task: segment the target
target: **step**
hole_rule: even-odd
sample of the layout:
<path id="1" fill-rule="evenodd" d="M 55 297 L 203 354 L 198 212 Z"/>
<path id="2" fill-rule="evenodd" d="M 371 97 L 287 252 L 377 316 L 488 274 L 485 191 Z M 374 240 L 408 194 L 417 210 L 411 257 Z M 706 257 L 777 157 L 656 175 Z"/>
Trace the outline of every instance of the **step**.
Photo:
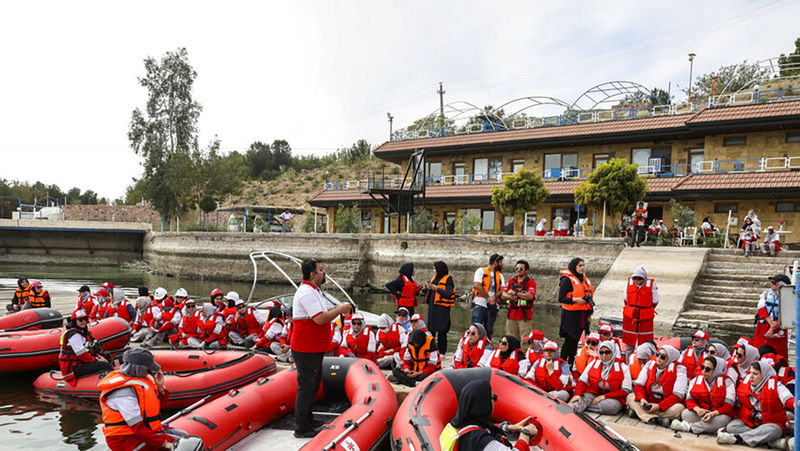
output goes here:
<path id="1" fill-rule="evenodd" d="M 756 313 L 756 309 L 753 307 L 722 304 L 715 304 L 693 303 L 691 306 L 692 310 L 705 311 L 707 315 L 710 314 L 716 315 L 717 313 L 736 314 L 740 314 L 744 315 L 749 314 L 751 318 Z"/>
<path id="2" fill-rule="evenodd" d="M 736 271 L 736 270 L 727 271 L 721 270 L 702 270 L 700 279 L 709 280 L 723 280 L 738 281 L 748 283 L 759 283 L 764 284 L 765 288 L 769 288 L 768 281 L 768 277 L 771 275 L 749 273 L 741 270 Z"/>
<path id="3" fill-rule="evenodd" d="M 788 258 L 783 256 L 775 257 L 751 256 L 747 257 L 741 252 L 734 254 L 709 254 L 706 260 L 708 262 L 720 262 L 743 263 L 750 262 L 756 264 L 792 265 L 794 260 L 800 260 L 800 256 Z"/>
<path id="4" fill-rule="evenodd" d="M 721 256 L 732 256 L 741 255 L 742 251 L 739 249 L 730 248 L 726 249 L 716 248 L 712 248 L 709 253 L 709 257 L 714 256 L 714 257 Z M 796 259 L 800 259 L 800 251 L 795 250 L 791 250 L 783 249 L 777 257 L 768 257 L 771 258 L 787 259 L 791 260 Z"/>
<path id="5" fill-rule="evenodd" d="M 725 285 L 721 284 L 717 285 L 709 285 L 701 284 L 694 290 L 693 295 L 699 297 L 728 296 L 735 296 L 741 299 L 748 298 L 754 299 L 757 302 L 761 294 L 766 288 L 754 286 L 741 286 Z"/>
<path id="6" fill-rule="evenodd" d="M 696 296 L 691 299 L 692 305 L 705 305 L 726 307 L 724 306 L 739 307 L 752 309 L 755 311 L 757 307 L 757 303 L 747 299 L 725 298 L 710 296 Z"/>
<path id="7" fill-rule="evenodd" d="M 685 334 L 698 329 L 703 329 L 714 335 L 714 333 L 721 333 L 732 336 L 752 336 L 754 329 L 751 315 L 734 314 L 719 312 L 714 314 L 713 317 L 706 311 L 692 309 L 681 313 L 673 327 L 674 331 Z"/>
<path id="8" fill-rule="evenodd" d="M 747 266 L 748 271 L 759 273 L 763 272 L 782 273 L 785 265 L 772 263 L 763 263 L 750 261 L 744 262 L 745 266 L 738 262 L 718 261 L 706 261 L 703 269 L 740 269 Z"/>

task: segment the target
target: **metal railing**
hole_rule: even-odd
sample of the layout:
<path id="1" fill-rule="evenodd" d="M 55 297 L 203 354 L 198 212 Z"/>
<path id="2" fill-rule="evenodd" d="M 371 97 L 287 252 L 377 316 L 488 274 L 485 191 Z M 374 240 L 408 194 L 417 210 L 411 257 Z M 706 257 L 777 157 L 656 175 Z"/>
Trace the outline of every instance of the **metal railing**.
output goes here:
<path id="1" fill-rule="evenodd" d="M 399 141 L 500 131 L 603 122 L 613 120 L 621 120 L 687 114 L 711 108 L 752 104 L 800 100 L 800 87 L 779 89 L 761 90 L 722 94 L 704 99 L 681 103 L 648 107 L 638 107 L 588 111 L 568 111 L 560 115 L 543 117 L 529 117 L 508 119 L 503 121 L 479 124 L 469 124 L 462 126 L 450 126 L 421 130 L 397 130 L 392 134 L 391 141 Z"/>
<path id="2" fill-rule="evenodd" d="M 682 177 L 691 174 L 715 174 L 761 172 L 774 172 L 788 170 L 800 169 L 800 156 L 786 157 L 754 158 L 747 159 L 705 160 L 690 164 L 639 166 L 638 171 L 641 176 L 648 178 Z M 494 173 L 430 176 L 426 178 L 426 186 L 450 185 L 497 184 L 502 183 L 504 176 L 514 174 L 511 172 Z M 403 181 L 402 177 L 353 180 L 346 180 L 325 182 L 325 191 L 332 191 L 382 189 L 400 189 Z M 585 180 L 594 169 L 581 169 L 574 167 L 565 167 L 535 171 L 545 180 L 551 181 L 562 180 Z"/>

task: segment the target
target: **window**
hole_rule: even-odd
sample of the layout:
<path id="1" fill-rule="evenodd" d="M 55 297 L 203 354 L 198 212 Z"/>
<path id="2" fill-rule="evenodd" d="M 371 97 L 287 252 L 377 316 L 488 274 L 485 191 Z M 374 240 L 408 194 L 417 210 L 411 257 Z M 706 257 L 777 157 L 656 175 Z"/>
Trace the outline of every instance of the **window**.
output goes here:
<path id="1" fill-rule="evenodd" d="M 454 233 L 455 222 L 456 218 L 456 213 L 454 212 L 446 212 L 445 215 L 445 219 L 446 231 L 449 235 Z"/>
<path id="2" fill-rule="evenodd" d="M 429 183 L 441 183 L 441 172 L 442 166 L 441 162 L 432 162 L 430 163 L 426 163 L 427 167 L 426 170 Z"/>
<path id="3" fill-rule="evenodd" d="M 788 143 L 800 143 L 800 133 L 787 133 L 786 135 L 785 142 Z"/>
<path id="4" fill-rule="evenodd" d="M 373 227 L 373 219 L 371 213 L 368 211 L 361 211 L 362 219 L 362 228 L 364 232 L 370 233 L 374 232 Z"/>
<path id="5" fill-rule="evenodd" d="M 574 177 L 578 175 L 578 155 L 575 153 L 571 154 L 546 154 L 544 160 L 545 178 L 557 178 Z"/>
<path id="6" fill-rule="evenodd" d="M 524 160 L 522 159 L 515 159 L 517 160 L 512 160 L 511 164 L 513 173 L 517 173 L 519 170 L 524 168 Z"/>
<path id="7" fill-rule="evenodd" d="M 671 159 L 671 148 L 633 148 L 631 154 L 631 160 L 633 164 L 639 165 L 639 174 L 658 174 L 670 171 Z"/>
<path id="8" fill-rule="evenodd" d="M 454 184 L 462 184 L 467 182 L 466 172 L 466 168 L 465 163 L 454 163 L 454 168 L 453 172 L 455 176 Z"/>
<path id="9" fill-rule="evenodd" d="M 494 228 L 495 214 L 495 210 L 482 210 L 482 221 L 481 230 L 493 230 Z"/>
<path id="10" fill-rule="evenodd" d="M 689 150 L 689 154 L 690 172 L 695 173 L 701 172 L 704 168 L 701 162 L 704 161 L 704 148 L 695 148 Z"/>
<path id="11" fill-rule="evenodd" d="M 535 230 L 538 223 L 537 216 L 537 211 L 530 211 L 525 213 L 524 219 L 525 223 L 525 227 L 524 231 L 525 235 L 531 235 L 531 236 L 535 235 L 536 230 Z"/>
<path id="12" fill-rule="evenodd" d="M 717 213 L 727 213 L 730 211 L 734 213 L 738 212 L 738 204 L 734 204 L 722 203 L 720 204 L 715 204 L 714 207 L 714 212 Z"/>
<path id="13" fill-rule="evenodd" d="M 489 169 L 488 173 L 490 180 L 498 180 L 498 181 L 502 179 L 503 165 L 503 159 L 490 159 L 488 163 Z"/>
<path id="14" fill-rule="evenodd" d="M 746 136 L 737 136 L 735 137 L 724 137 L 723 140 L 723 146 L 742 146 L 746 145 Z"/>
<path id="15" fill-rule="evenodd" d="M 563 220 L 569 223 L 570 217 L 570 207 L 558 207 L 553 209 L 553 216 L 551 219 L 551 228 L 555 218 L 559 217 Z"/>
<path id="16" fill-rule="evenodd" d="M 508 216 L 504 216 L 504 226 L 503 231 L 505 235 L 513 235 L 514 233 L 514 216 L 512 216 L 506 215 Z"/>
<path id="17" fill-rule="evenodd" d="M 787 212 L 800 211 L 800 203 L 788 202 L 776 202 L 776 212 Z"/>
<path id="18" fill-rule="evenodd" d="M 489 167 L 488 166 L 488 159 L 484 158 L 479 159 L 475 159 L 474 162 L 473 178 L 477 181 L 482 181 L 487 179 L 488 171 Z"/>
<path id="19" fill-rule="evenodd" d="M 600 166 L 599 165 L 603 164 L 608 163 L 609 159 L 610 159 L 610 155 L 606 153 L 602 154 L 594 154 L 594 162 L 593 166 L 595 169 Z"/>

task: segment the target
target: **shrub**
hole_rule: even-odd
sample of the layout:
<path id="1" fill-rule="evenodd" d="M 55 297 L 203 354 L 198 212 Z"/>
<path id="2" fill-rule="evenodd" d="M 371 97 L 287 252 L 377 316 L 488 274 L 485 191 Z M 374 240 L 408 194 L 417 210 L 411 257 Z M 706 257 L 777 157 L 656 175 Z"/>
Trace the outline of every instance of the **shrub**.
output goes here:
<path id="1" fill-rule="evenodd" d="M 337 210 L 335 221 L 335 233 L 361 233 L 361 214 L 357 206 L 353 206 L 348 208 L 340 204 Z"/>
<path id="2" fill-rule="evenodd" d="M 456 234 L 462 234 L 465 230 L 467 234 L 477 234 L 479 231 L 481 223 L 481 218 L 475 215 L 471 215 L 466 216 L 466 221 L 464 221 L 464 210 L 457 211 L 454 232 Z"/>
<path id="3" fill-rule="evenodd" d="M 294 188 L 291 186 L 286 186 L 284 190 L 285 195 L 286 194 L 290 194 L 294 193 Z"/>
<path id="4" fill-rule="evenodd" d="M 433 221 L 432 213 L 428 210 L 423 208 L 416 208 L 411 218 L 409 229 L 410 233 L 428 233 L 432 227 Z"/>

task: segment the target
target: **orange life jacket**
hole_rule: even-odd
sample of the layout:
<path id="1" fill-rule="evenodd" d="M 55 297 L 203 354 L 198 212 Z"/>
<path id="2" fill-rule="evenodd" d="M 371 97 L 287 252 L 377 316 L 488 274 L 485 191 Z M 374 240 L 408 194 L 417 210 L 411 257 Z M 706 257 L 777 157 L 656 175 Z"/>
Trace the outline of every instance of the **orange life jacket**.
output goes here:
<path id="1" fill-rule="evenodd" d="M 105 402 L 105 397 L 114 390 L 124 387 L 132 387 L 136 393 L 144 425 L 155 432 L 160 432 L 163 428 L 159 417 L 160 411 L 160 403 L 155 382 L 152 376 L 148 375 L 143 378 L 134 378 L 123 374 L 118 370 L 114 370 L 98 382 L 98 387 L 101 391 L 100 400 L 103 421 L 104 425 L 102 429 L 105 436 L 134 435 L 134 431 L 125 421 L 120 412 L 111 409 Z"/>
<path id="2" fill-rule="evenodd" d="M 482 285 L 484 291 L 488 294 L 490 290 L 491 282 L 490 271 L 488 266 L 483 268 Z M 495 292 L 498 293 L 502 290 L 500 274 L 499 270 L 493 273 L 494 279 Z M 472 293 L 476 296 L 482 297 L 474 287 L 472 289 Z"/>
<path id="3" fill-rule="evenodd" d="M 18 301 L 18 304 L 20 307 L 27 302 L 29 297 L 31 293 L 31 289 L 29 288 L 21 289 L 23 288 L 18 287 L 15 291 L 15 297 Z"/>
<path id="4" fill-rule="evenodd" d="M 438 289 L 445 291 L 447 282 L 451 277 L 449 274 L 446 274 L 436 283 L 437 289 L 434 293 L 433 304 L 445 307 L 451 307 L 454 303 L 455 296 L 455 292 L 451 295 L 447 297 L 443 297 L 439 292 Z M 434 283 L 435 277 L 431 281 L 432 285 Z"/>
<path id="5" fill-rule="evenodd" d="M 572 287 L 571 291 L 566 294 L 574 300 L 583 298 L 586 294 L 593 295 L 593 288 L 590 280 L 587 275 L 583 274 L 583 281 L 581 281 L 570 271 L 568 269 L 560 271 L 561 276 L 566 277 L 570 280 Z M 576 303 L 570 304 L 561 303 L 562 309 L 572 311 L 589 310 L 592 308 L 590 304 L 586 303 L 581 305 Z"/>
<path id="6" fill-rule="evenodd" d="M 785 430 L 785 425 L 787 421 L 785 406 L 781 401 L 777 388 L 779 383 L 776 377 L 770 378 L 762 388 L 758 394 L 753 394 L 750 382 L 750 374 L 739 384 L 737 391 L 737 395 L 740 405 L 738 418 L 748 426 L 753 428 L 766 423 L 772 423 L 778 425 Z M 751 396 L 757 399 L 760 403 L 760 410 L 756 410 L 751 400 Z"/>
<path id="7" fill-rule="evenodd" d="M 400 294 L 396 298 L 398 308 L 399 307 L 416 307 L 417 303 L 416 295 L 417 291 L 417 286 L 416 282 L 404 275 L 400 274 L 404 282 L 403 288 Z"/>
<path id="8" fill-rule="evenodd" d="M 45 297 L 50 295 L 46 290 L 42 290 L 42 292 L 37 295 L 32 289 L 28 295 L 28 301 L 27 301 L 31 308 L 41 308 L 46 307 L 46 302 Z"/>
<path id="9" fill-rule="evenodd" d="M 422 372 L 431 364 L 429 360 L 432 351 L 437 351 L 437 349 L 433 349 L 433 337 L 430 335 L 426 335 L 426 340 L 424 344 L 418 348 L 410 342 L 407 347 L 407 351 L 411 358 L 411 369 L 416 372 Z M 438 355 L 437 361 L 434 365 L 434 369 L 437 370 L 441 369 L 441 355 Z"/>
<path id="10" fill-rule="evenodd" d="M 590 356 L 587 352 L 587 346 L 583 346 L 580 350 L 578 354 L 575 359 L 574 365 L 579 377 L 588 365 L 592 363 L 599 356 Z"/>

